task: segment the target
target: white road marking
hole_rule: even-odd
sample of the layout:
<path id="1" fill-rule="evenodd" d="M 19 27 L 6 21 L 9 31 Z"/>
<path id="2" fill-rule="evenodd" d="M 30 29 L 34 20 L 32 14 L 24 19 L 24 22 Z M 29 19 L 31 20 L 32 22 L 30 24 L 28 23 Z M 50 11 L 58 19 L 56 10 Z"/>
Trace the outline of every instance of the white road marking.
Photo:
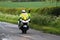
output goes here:
<path id="1" fill-rule="evenodd" d="M 23 37 L 33 39 L 33 37 L 29 35 L 20 35 Z"/>
<path id="2" fill-rule="evenodd" d="M 2 40 L 9 40 L 7 38 L 3 38 Z"/>
<path id="3" fill-rule="evenodd" d="M 21 36 L 31 38 L 31 36 L 23 35 Z"/>

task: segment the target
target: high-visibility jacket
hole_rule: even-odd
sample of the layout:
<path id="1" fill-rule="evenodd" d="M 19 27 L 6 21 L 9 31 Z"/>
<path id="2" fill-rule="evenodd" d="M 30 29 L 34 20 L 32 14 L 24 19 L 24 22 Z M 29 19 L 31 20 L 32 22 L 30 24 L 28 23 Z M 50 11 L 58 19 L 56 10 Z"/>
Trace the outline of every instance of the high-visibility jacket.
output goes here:
<path id="1" fill-rule="evenodd" d="M 21 13 L 20 15 L 20 19 L 26 20 L 30 18 L 30 14 L 28 13 Z"/>

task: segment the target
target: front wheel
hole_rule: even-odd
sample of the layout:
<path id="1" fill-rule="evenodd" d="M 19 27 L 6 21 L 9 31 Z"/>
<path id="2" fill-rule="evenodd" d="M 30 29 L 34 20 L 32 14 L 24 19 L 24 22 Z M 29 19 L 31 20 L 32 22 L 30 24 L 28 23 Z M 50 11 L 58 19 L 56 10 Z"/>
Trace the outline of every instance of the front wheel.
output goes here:
<path id="1" fill-rule="evenodd" d="M 22 30 L 22 34 L 26 34 L 27 32 L 27 30 Z"/>

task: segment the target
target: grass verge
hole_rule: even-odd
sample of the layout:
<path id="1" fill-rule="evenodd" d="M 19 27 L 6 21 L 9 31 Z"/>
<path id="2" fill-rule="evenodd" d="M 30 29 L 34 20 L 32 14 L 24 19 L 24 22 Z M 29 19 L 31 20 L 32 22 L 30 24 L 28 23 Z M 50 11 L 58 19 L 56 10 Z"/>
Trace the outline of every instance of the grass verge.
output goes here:
<path id="1" fill-rule="evenodd" d="M 31 25 L 30 27 L 33 29 L 37 30 L 42 31 L 45 33 L 55 34 L 56 35 L 60 35 L 60 29 L 58 28 L 48 26 L 44 26 L 33 24 L 31 22 L 30 26 Z"/>

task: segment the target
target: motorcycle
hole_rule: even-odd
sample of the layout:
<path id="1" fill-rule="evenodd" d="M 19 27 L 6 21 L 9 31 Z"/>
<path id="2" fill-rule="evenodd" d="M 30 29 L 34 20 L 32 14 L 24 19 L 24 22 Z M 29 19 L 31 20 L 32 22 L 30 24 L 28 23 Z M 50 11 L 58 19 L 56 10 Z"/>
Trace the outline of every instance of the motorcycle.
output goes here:
<path id="1" fill-rule="evenodd" d="M 21 24 L 20 28 L 23 34 L 26 34 L 28 29 L 29 29 L 29 23 L 30 19 L 26 20 L 24 20 L 20 19 L 21 23 Z"/>

